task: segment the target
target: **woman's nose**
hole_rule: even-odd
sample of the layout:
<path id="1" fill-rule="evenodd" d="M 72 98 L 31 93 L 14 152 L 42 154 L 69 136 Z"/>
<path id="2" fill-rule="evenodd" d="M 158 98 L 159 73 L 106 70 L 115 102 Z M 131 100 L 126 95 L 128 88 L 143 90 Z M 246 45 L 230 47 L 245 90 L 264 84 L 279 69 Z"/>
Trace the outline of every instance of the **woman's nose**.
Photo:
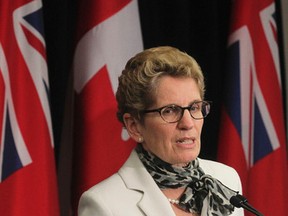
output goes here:
<path id="1" fill-rule="evenodd" d="M 182 129 L 190 129 L 194 126 L 195 122 L 195 119 L 193 118 L 188 110 L 184 110 L 183 115 L 179 122 L 178 121 L 178 126 Z"/>

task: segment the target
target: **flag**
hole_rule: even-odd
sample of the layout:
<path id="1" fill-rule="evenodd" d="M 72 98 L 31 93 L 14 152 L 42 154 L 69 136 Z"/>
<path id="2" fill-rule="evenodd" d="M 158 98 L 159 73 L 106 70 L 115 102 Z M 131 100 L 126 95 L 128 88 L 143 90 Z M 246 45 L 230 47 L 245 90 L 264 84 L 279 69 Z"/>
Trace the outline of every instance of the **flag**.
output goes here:
<path id="1" fill-rule="evenodd" d="M 288 184 L 285 129 L 284 122 L 284 115 L 282 91 L 277 34 L 277 30 L 275 2 L 271 0 L 256 1 L 244 0 L 235 0 L 233 6 L 231 32 L 228 43 L 228 55 L 225 98 L 223 109 L 222 121 L 220 129 L 220 138 L 218 148 L 218 160 L 235 168 L 238 172 L 242 180 L 244 195 L 252 205 L 265 215 L 287 215 L 288 207 L 286 203 L 288 196 L 287 188 Z"/>
<path id="2" fill-rule="evenodd" d="M 132 141 L 123 127 L 117 120 L 116 116 L 117 106 L 115 96 L 118 83 L 118 77 L 121 73 L 127 61 L 134 55 L 143 49 L 137 0 L 105 1 L 107 0 L 83 0 L 79 6 L 79 20 L 77 32 L 77 42 L 75 51 L 73 67 L 74 73 L 74 85 L 75 95 L 74 102 L 75 106 L 74 131 L 74 149 L 72 186 L 73 190 L 73 202 L 74 210 L 76 211 L 80 195 L 87 189 L 116 172 L 125 161 L 130 153 L 134 145 Z"/>
<path id="3" fill-rule="evenodd" d="M 0 40 L 0 204 L 0 214 L 7 216 L 18 216 L 32 215 L 55 216 L 59 215 L 58 193 L 57 189 L 53 138 L 51 118 L 49 103 L 49 86 L 42 17 L 42 2 L 39 0 L 24 0 L 6 1 L 2 0 L 0 3 L 1 19 Z"/>

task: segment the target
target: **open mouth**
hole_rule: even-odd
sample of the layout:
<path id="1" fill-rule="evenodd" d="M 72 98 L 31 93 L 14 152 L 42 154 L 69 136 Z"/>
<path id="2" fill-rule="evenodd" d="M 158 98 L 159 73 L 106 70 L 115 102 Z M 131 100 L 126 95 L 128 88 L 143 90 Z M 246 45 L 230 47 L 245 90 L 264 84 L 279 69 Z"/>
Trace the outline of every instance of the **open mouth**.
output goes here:
<path id="1" fill-rule="evenodd" d="M 175 142 L 178 144 L 193 144 L 195 142 L 195 138 L 182 138 L 184 139 L 179 139 Z"/>

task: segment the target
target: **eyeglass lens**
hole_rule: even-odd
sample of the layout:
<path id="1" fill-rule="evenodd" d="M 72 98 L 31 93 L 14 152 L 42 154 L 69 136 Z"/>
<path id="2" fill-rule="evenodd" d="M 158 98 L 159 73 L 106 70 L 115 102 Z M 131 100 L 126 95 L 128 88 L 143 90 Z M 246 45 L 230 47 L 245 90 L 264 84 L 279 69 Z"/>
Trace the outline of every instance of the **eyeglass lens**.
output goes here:
<path id="1" fill-rule="evenodd" d="M 209 113 L 210 109 L 210 105 L 208 102 L 202 101 L 201 101 L 193 103 L 191 106 L 186 107 L 182 107 L 175 105 L 168 106 L 163 108 L 160 113 L 160 114 L 164 121 L 172 123 L 173 122 L 181 121 L 180 120 L 184 113 L 185 109 L 188 109 L 190 113 L 191 117 L 192 117 L 195 119 L 202 119 L 206 117 Z"/>

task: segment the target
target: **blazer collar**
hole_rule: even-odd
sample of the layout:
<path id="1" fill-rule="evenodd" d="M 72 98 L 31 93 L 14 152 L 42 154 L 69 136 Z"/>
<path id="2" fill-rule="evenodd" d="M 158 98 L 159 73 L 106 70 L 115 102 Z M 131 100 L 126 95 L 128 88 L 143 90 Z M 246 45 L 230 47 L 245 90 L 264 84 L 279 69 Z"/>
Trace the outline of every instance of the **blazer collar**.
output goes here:
<path id="1" fill-rule="evenodd" d="M 119 171 L 119 174 L 122 178 L 125 183 L 127 188 L 136 192 L 134 193 L 142 193 L 142 196 L 138 203 L 138 207 L 147 215 L 155 215 L 176 216 L 172 209 L 170 204 L 155 182 L 142 163 L 139 158 L 135 150 L 134 149 L 126 162 Z"/>

